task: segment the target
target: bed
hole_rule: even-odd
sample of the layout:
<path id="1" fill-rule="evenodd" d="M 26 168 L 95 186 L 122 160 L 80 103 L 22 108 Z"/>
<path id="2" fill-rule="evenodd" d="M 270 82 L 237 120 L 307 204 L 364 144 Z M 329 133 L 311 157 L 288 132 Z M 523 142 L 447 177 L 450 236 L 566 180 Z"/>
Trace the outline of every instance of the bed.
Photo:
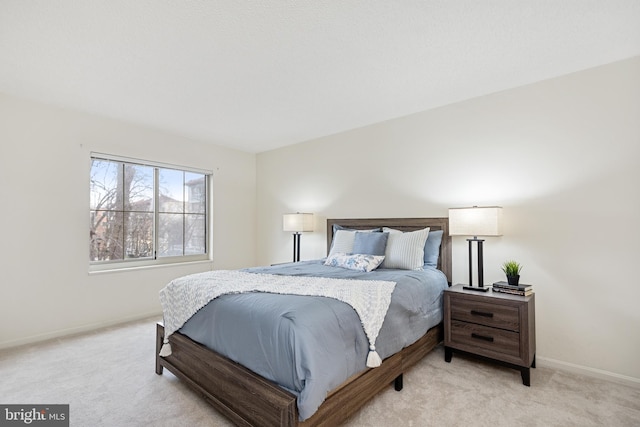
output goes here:
<path id="1" fill-rule="evenodd" d="M 398 391 L 402 389 L 402 375 L 442 340 L 442 323 L 437 324 L 429 329 L 413 343 L 390 355 L 383 354 L 384 359 L 379 367 L 362 369 L 332 388 L 320 406 L 307 418 L 301 421 L 297 401 L 299 396 L 285 387 L 277 384 L 191 339 L 180 331 L 172 334 L 167 338 L 172 350 L 170 356 L 164 357 L 159 356 L 165 337 L 165 329 L 163 323 L 158 323 L 156 335 L 156 373 L 161 375 L 165 367 L 196 391 L 219 411 L 237 425 L 254 426 L 301 426 L 338 425 L 352 415 L 377 393 L 392 383 Z M 441 230 L 443 234 L 436 268 L 445 274 L 447 283 L 451 281 L 451 249 L 447 218 L 404 218 L 400 219 L 327 219 L 327 250 L 331 249 L 335 228 L 342 227 L 353 230 L 365 230 L 386 227 L 405 232 L 420 230 L 429 227 L 431 231 Z"/>

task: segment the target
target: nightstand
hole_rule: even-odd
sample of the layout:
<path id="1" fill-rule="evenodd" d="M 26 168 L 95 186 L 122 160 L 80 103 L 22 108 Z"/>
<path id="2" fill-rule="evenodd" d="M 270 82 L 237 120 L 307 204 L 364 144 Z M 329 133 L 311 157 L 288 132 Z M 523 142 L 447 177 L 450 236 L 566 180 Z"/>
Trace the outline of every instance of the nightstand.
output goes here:
<path id="1" fill-rule="evenodd" d="M 520 370 L 523 384 L 530 387 L 530 368 L 535 368 L 535 294 L 528 296 L 512 295 L 490 291 L 481 294 L 463 289 L 463 285 L 456 285 L 444 291 L 444 329 L 445 361 L 450 362 L 454 350 L 477 356 Z"/>

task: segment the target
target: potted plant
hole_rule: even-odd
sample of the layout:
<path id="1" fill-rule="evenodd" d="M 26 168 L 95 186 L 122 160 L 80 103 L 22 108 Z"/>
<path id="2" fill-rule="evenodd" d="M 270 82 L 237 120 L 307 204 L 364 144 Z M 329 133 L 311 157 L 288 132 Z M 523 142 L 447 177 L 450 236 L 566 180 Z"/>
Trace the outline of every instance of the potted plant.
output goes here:
<path id="1" fill-rule="evenodd" d="M 517 286 L 519 282 L 520 273 L 522 269 L 522 265 L 516 261 L 511 260 L 503 262 L 502 269 L 506 275 L 508 284 L 513 286 Z"/>

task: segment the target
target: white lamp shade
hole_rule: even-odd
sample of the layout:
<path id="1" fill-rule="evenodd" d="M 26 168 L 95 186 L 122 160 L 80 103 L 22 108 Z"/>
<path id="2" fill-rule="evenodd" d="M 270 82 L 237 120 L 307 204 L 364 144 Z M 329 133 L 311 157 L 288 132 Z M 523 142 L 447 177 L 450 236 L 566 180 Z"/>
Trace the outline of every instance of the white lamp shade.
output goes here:
<path id="1" fill-rule="evenodd" d="M 313 231 L 314 227 L 314 221 L 312 213 L 294 213 L 290 214 L 283 214 L 283 231 L 304 232 Z"/>
<path id="2" fill-rule="evenodd" d="M 449 208 L 449 235 L 454 236 L 502 236 L 502 230 L 501 226 L 502 218 L 502 207 L 481 207 Z"/>

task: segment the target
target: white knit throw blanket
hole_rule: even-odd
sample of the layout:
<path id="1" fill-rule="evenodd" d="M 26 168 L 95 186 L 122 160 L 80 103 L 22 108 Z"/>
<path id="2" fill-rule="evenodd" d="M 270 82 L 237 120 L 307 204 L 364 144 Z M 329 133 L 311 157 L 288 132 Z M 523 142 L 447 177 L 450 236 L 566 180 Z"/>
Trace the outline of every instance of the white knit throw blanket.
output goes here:
<path id="1" fill-rule="evenodd" d="M 396 283 L 388 281 L 376 281 L 326 278 L 322 277 L 290 276 L 250 273 L 236 270 L 217 270 L 203 273 L 194 274 L 175 279 L 160 291 L 160 299 L 163 309 L 165 334 L 164 343 L 159 355 L 163 357 L 171 355 L 171 348 L 167 338 L 183 326 L 194 314 L 212 300 L 222 295 L 251 292 L 261 292 L 283 294 L 330 297 L 349 304 L 355 310 L 359 317 L 369 342 L 370 350 L 367 359 L 367 367 L 380 367 L 381 360 L 375 349 L 375 342 L 387 312 Z"/>

